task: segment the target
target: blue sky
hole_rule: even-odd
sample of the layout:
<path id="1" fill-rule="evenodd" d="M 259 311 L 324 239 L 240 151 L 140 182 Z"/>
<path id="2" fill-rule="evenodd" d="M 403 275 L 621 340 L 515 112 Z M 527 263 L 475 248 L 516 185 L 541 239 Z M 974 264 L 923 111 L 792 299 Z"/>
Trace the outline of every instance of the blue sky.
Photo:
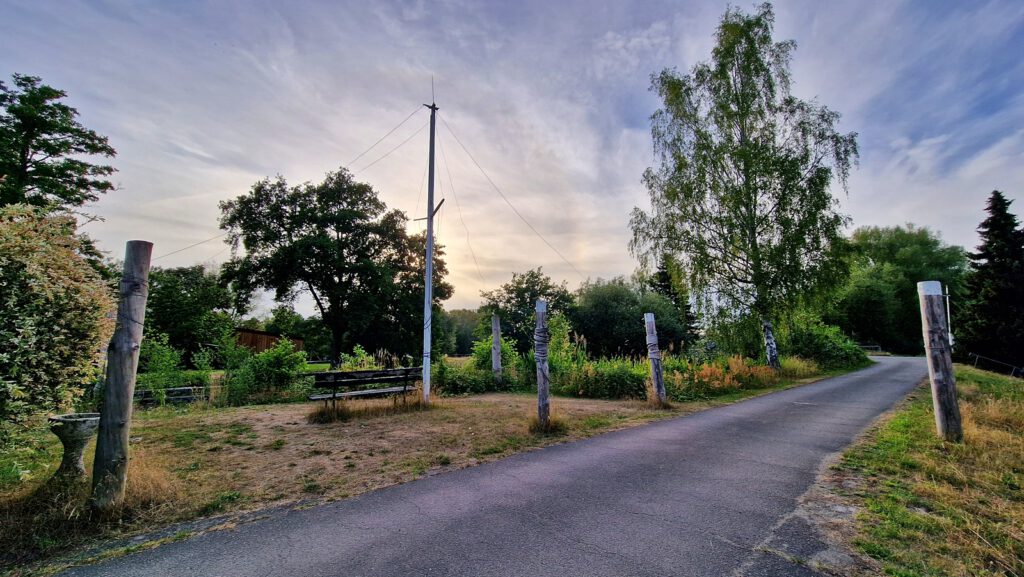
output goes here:
<path id="1" fill-rule="evenodd" d="M 659 104 L 648 90 L 650 74 L 669 66 L 684 70 L 708 58 L 725 1 L 323 2 L 5 0 L 0 6 L 0 76 L 27 72 L 67 91 L 84 124 L 108 136 L 117 153 L 117 189 L 88 209 L 106 219 L 87 228 L 115 257 L 133 237 L 154 241 L 157 257 L 219 234 L 217 202 L 245 193 L 258 179 L 280 173 L 294 183 L 314 180 L 347 163 L 430 97 L 432 77 L 441 115 L 521 213 L 587 277 L 629 275 L 637 265 L 627 252 L 629 210 L 647 204 L 640 174 L 652 162 L 648 118 Z M 861 163 L 850 179 L 849 195 L 838 193 L 855 226 L 913 223 L 938 230 L 947 242 L 973 247 L 987 194 L 996 187 L 1018 201 L 1024 192 L 1024 2 L 839 2 L 787 1 L 776 3 L 776 38 L 797 40 L 792 70 L 796 96 L 816 99 L 843 114 L 841 129 L 860 133 Z M 438 227 L 456 292 L 448 307 L 476 306 L 479 292 L 509 280 L 511 273 L 538 266 L 573 287 L 582 279 L 522 223 L 481 176 L 442 124 L 438 195 L 447 197 Z M 366 171 L 361 169 L 426 123 L 425 109 L 350 168 L 377 189 L 388 205 L 422 217 L 426 131 Z M 216 240 L 154 262 L 164 266 L 223 261 L 229 256 L 224 244 Z"/>

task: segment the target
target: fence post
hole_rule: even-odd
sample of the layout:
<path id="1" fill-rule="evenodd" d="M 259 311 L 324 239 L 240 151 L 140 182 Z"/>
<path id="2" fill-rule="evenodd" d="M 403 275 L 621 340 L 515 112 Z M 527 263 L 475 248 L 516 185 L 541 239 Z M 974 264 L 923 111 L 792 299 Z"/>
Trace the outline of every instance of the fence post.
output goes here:
<path id="1" fill-rule="evenodd" d="M 491 318 L 492 334 L 492 348 L 491 352 L 492 370 L 495 383 L 500 384 L 502 380 L 501 341 L 500 319 L 497 313 L 493 313 Z"/>
<path id="2" fill-rule="evenodd" d="M 960 442 L 963 437 L 961 418 L 956 394 L 955 377 L 953 370 L 941 284 L 937 281 L 918 282 L 918 290 L 921 310 L 923 337 L 928 365 L 936 424 L 938 434 L 947 441 Z"/>
<path id="3" fill-rule="evenodd" d="M 655 321 L 655 317 L 653 313 L 645 313 L 644 317 L 646 334 L 646 342 L 651 369 L 651 374 L 655 393 L 659 404 L 664 405 L 667 403 L 667 396 L 663 376 L 663 372 L 661 355 L 658 344 Z"/>
<path id="4" fill-rule="evenodd" d="M 148 293 L 148 277 L 153 244 L 149 242 L 134 240 L 127 243 L 123 273 L 119 289 L 120 293 L 115 331 L 108 348 L 106 384 L 103 393 L 98 436 L 93 471 L 92 508 L 103 515 L 114 510 L 123 502 L 129 457 L 129 434 L 134 392 Z"/>
<path id="5" fill-rule="evenodd" d="M 547 431 L 549 424 L 550 408 L 549 389 L 550 385 L 548 361 L 548 352 L 549 334 L 547 326 L 547 303 L 541 299 L 536 301 L 536 324 L 534 336 L 537 384 L 538 390 L 538 426 L 541 431 Z"/>

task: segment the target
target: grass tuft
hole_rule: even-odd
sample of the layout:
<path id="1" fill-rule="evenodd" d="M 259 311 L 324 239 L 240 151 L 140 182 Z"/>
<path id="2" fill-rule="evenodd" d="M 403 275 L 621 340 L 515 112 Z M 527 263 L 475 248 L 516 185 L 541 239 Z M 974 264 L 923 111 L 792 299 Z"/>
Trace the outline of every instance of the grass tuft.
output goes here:
<path id="1" fill-rule="evenodd" d="M 531 417 L 528 428 L 529 432 L 536 435 L 546 436 L 563 435 L 568 431 L 568 422 L 555 414 L 551 414 L 548 419 L 547 423 L 541 423 L 536 415 Z"/>

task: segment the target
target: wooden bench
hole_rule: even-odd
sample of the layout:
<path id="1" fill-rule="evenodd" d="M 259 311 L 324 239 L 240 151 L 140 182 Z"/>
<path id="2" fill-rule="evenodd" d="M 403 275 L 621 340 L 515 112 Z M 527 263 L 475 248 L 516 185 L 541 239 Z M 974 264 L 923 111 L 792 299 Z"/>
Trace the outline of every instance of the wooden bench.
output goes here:
<path id="1" fill-rule="evenodd" d="M 334 371 L 311 373 L 314 377 L 314 389 L 329 389 L 330 393 L 320 393 L 308 396 L 310 400 L 323 400 L 326 404 L 328 400 L 333 401 L 349 398 L 369 398 L 408 393 L 422 375 L 422 367 L 408 367 L 406 368 L 368 370 L 342 372 Z M 344 392 L 338 391 L 345 388 Z"/>

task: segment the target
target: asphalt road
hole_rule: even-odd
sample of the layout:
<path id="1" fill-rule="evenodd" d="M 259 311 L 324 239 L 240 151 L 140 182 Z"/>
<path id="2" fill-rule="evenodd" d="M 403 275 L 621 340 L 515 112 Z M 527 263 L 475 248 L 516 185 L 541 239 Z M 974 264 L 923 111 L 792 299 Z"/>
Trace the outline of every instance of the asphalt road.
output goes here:
<path id="1" fill-rule="evenodd" d="M 283 511 L 232 530 L 217 531 L 98 565 L 69 570 L 67 576 L 337 577 L 402 576 L 698 576 L 815 575 L 808 567 L 762 551 L 759 546 L 775 538 L 795 553 L 818 546 L 808 528 L 787 529 L 785 519 L 814 480 L 818 466 L 904 396 L 927 374 L 923 358 L 878 358 L 878 364 L 858 372 L 691 415 L 521 454 L 485 465 L 444 474 L 314 508 Z"/>

